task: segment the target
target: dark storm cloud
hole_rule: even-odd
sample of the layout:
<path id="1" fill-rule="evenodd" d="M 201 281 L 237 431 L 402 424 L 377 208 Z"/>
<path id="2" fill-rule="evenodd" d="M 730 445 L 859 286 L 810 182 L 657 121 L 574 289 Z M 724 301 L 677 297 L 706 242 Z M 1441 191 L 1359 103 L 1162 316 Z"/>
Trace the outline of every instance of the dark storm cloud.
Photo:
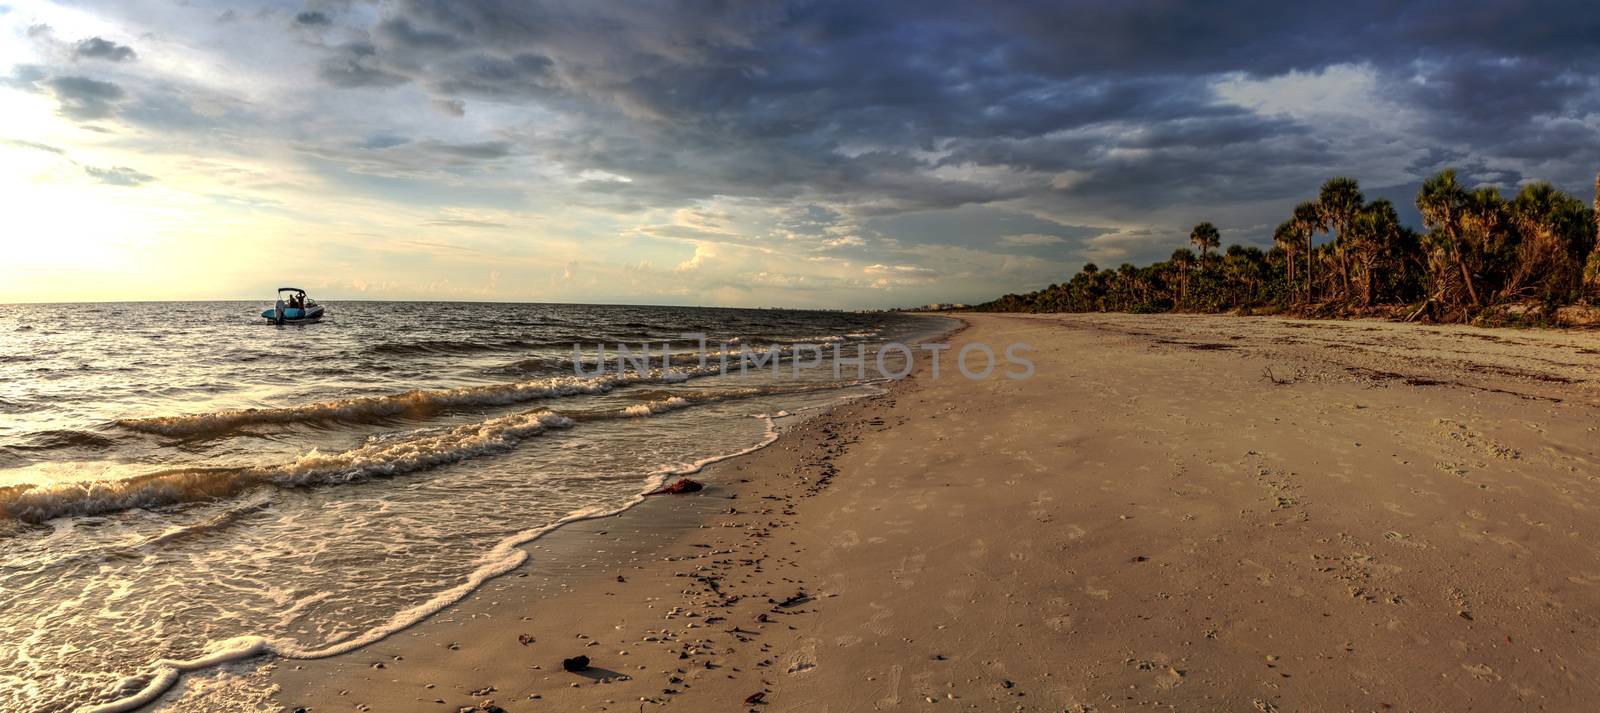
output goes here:
<path id="1" fill-rule="evenodd" d="M 1544 57 L 1474 57 L 1409 66 L 1396 70 L 1395 85 L 1403 90 L 1406 102 L 1427 109 L 1429 131 L 1439 136 L 1474 143 L 1494 142 L 1527 137 L 1519 135 L 1536 132 L 1535 120 L 1542 117 L 1575 116 L 1581 103 L 1593 100 L 1597 86 L 1594 75 L 1578 68 L 1582 65 Z M 1556 137 L 1559 144 L 1567 144 L 1571 137 Z M 1516 152 L 1520 155 L 1531 147 L 1524 147 Z"/>
<path id="2" fill-rule="evenodd" d="M 590 204 L 628 211 L 726 195 L 764 199 L 783 205 L 826 204 L 860 218 L 1004 203 L 1121 213 L 1135 222 L 1152 209 L 1208 211 L 1212 206 L 1301 199 L 1331 173 L 1363 174 L 1356 149 L 1391 159 L 1389 173 L 1461 166 L 1486 181 L 1546 176 L 1576 190 L 1599 139 L 1588 117 L 1600 111 L 1600 7 L 1588 2 L 1398 2 L 1292 3 L 1241 0 L 1213 3 L 1132 2 L 980 3 L 931 0 L 877 3 L 682 1 L 561 3 L 520 0 L 401 0 L 376 6 L 369 26 L 350 28 L 365 38 L 329 49 L 320 76 L 339 88 L 419 84 L 442 112 L 459 117 L 465 99 L 536 107 L 571 119 L 561 132 L 501 127 L 508 140 L 554 164 L 627 176 L 632 182 L 588 181 L 578 185 Z M 1227 102 L 1214 89 L 1220 79 L 1310 78 L 1333 66 L 1353 67 L 1374 79 L 1373 93 L 1406 109 L 1405 126 L 1364 136 L 1371 128 L 1261 112 Z M 1031 250 L 1062 249 L 1092 236 L 1029 231 L 1008 244 Z M 1376 121 L 1384 108 L 1342 107 Z"/>
<path id="3" fill-rule="evenodd" d="M 978 206 L 968 206 L 963 208 L 907 213 L 870 219 L 862 225 L 869 230 L 889 235 L 913 235 L 926 244 L 960 245 L 1028 254 L 1050 254 L 1059 252 L 1071 245 L 1093 237 L 1110 233 L 1112 229 L 1062 224 L 1022 212 Z"/>
<path id="4" fill-rule="evenodd" d="M 475 56 L 454 63 L 447 75 L 434 80 L 433 85 L 436 90 L 444 93 L 494 96 L 509 94 L 521 96 L 540 96 L 555 85 L 552 59 L 533 53 L 520 53 L 509 57 Z"/>
<path id="5" fill-rule="evenodd" d="M 78 58 L 99 59 L 115 62 L 130 61 L 136 58 L 136 52 L 130 47 L 98 37 L 94 37 L 77 43 L 74 50 L 74 56 Z"/>
<path id="6" fill-rule="evenodd" d="M 375 35 L 388 44 L 396 47 L 414 50 L 435 51 L 456 49 L 462 45 L 462 40 L 456 36 L 445 32 L 418 30 L 404 17 L 392 17 L 381 21 L 376 27 Z"/>

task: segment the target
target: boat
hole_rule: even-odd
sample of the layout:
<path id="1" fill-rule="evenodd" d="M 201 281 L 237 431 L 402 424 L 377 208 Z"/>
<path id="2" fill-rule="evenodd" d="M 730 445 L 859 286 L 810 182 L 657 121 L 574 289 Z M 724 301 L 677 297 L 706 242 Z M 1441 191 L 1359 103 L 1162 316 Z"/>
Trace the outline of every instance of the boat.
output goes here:
<path id="1" fill-rule="evenodd" d="M 292 287 L 280 287 L 277 292 L 278 296 L 275 307 L 262 311 L 261 316 L 269 322 L 277 325 L 310 323 L 319 321 L 324 315 L 325 309 L 313 299 L 307 298 L 305 290 Z M 285 293 L 289 293 L 286 300 Z"/>

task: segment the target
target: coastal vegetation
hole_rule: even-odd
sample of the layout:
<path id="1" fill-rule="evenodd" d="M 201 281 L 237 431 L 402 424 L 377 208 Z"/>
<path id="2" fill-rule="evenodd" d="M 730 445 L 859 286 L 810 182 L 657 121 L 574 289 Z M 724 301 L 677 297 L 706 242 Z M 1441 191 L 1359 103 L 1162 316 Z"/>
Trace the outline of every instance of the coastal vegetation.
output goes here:
<path id="1" fill-rule="evenodd" d="M 1380 316 L 1448 322 L 1479 321 L 1549 323 L 1566 307 L 1600 304 L 1600 263 L 1595 214 L 1600 208 L 1600 177 L 1594 208 L 1544 182 L 1528 183 L 1508 198 L 1495 187 L 1467 187 L 1449 169 L 1425 179 L 1414 201 L 1426 227 L 1422 233 L 1405 225 L 1391 201 L 1366 199 L 1356 180 L 1341 176 L 1326 181 L 1315 198 L 1299 203 L 1271 235 L 1271 249 L 1234 244 L 1220 250 L 1220 231 L 1211 222 L 1199 222 L 1190 233 L 1190 247 L 1178 247 L 1167 260 L 1144 266 L 1125 263 L 1112 270 L 1089 263 L 1067 281 L 1031 293 L 1010 294 L 974 308 L 981 311 L 1026 312 L 1203 312 L 1283 313 L 1325 317 Z"/>

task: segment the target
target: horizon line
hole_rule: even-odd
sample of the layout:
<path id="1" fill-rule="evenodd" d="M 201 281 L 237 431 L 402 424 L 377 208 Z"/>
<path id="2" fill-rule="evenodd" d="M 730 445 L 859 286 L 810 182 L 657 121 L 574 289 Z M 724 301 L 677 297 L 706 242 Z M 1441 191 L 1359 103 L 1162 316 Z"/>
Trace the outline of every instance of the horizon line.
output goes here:
<path id="1" fill-rule="evenodd" d="M 919 309 L 928 305 L 914 305 L 878 308 L 864 307 L 829 307 L 739 306 L 666 303 L 587 302 L 434 299 L 327 298 L 319 300 L 324 303 L 353 302 L 378 303 L 429 303 L 574 306 L 627 307 L 651 307 L 740 310 L 770 310 L 824 312 L 891 312 Z M 0 302 L 0 307 L 21 306 L 78 305 L 136 304 L 163 304 L 236 302 L 241 303 L 274 301 L 246 298 L 207 298 L 203 299 L 153 299 L 20 301 L 12 302 Z"/>

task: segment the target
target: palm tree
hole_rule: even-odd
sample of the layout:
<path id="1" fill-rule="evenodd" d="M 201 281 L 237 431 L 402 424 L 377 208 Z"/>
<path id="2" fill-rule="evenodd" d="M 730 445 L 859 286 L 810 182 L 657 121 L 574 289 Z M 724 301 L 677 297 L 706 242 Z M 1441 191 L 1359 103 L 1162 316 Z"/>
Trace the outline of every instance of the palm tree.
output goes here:
<path id="1" fill-rule="evenodd" d="M 1355 215 L 1364 204 L 1364 198 L 1355 179 L 1344 177 L 1335 177 L 1324 183 L 1320 190 L 1317 206 L 1325 225 L 1336 233 L 1334 247 L 1338 262 L 1342 289 L 1347 295 L 1351 288 L 1347 257 L 1347 246 L 1344 238 Z"/>
<path id="2" fill-rule="evenodd" d="M 1383 198 L 1364 207 L 1353 217 L 1349 229 L 1350 251 L 1354 253 L 1360 273 L 1361 293 L 1361 304 L 1368 307 L 1373 303 L 1375 277 L 1383 265 L 1388 262 L 1398 248 L 1403 228 L 1392 204 Z"/>
<path id="3" fill-rule="evenodd" d="M 1313 261 L 1315 255 L 1314 236 L 1317 232 L 1325 232 L 1327 228 L 1320 209 L 1315 202 L 1308 201 L 1298 204 L 1294 210 L 1292 220 L 1299 234 L 1303 236 L 1307 245 L 1307 254 L 1306 297 L 1308 304 L 1312 299 L 1313 288 L 1315 276 Z"/>
<path id="4" fill-rule="evenodd" d="M 1190 236 L 1191 243 L 1195 245 L 1201 257 L 1204 258 L 1210 250 L 1217 248 L 1220 244 L 1220 234 L 1217 228 L 1210 222 L 1203 222 L 1196 225 L 1192 230 Z"/>
<path id="5" fill-rule="evenodd" d="M 1188 248 L 1178 248 L 1171 255 L 1169 262 L 1178 273 L 1179 277 L 1179 292 L 1176 307 L 1181 310 L 1185 305 L 1187 298 L 1187 291 L 1191 269 L 1194 264 L 1194 254 Z"/>
<path id="6" fill-rule="evenodd" d="M 1592 218 L 1581 202 L 1563 193 L 1546 181 L 1525 185 L 1507 208 L 1508 218 L 1517 233 L 1517 244 L 1502 294 L 1509 297 L 1532 290 L 1548 300 L 1568 298 L 1581 283 L 1583 262 L 1592 245 Z"/>
<path id="7" fill-rule="evenodd" d="M 1418 193 L 1416 205 L 1430 231 L 1428 240 L 1442 258 L 1457 268 L 1472 305 L 1476 307 L 1480 302 L 1468 264 L 1468 246 L 1463 235 L 1462 216 L 1467 198 L 1466 192 L 1458 183 L 1453 170 L 1445 170 L 1425 180 Z"/>
<path id="8" fill-rule="evenodd" d="M 1235 245 L 1220 254 L 1220 231 L 1208 222 L 1194 226 L 1190 238 L 1199 255 L 1187 247 L 1175 250 L 1169 260 L 1140 268 L 1128 263 L 1105 271 L 1090 263 L 1069 280 L 1028 294 L 1003 296 L 981 308 L 1006 311 L 1215 311 L 1251 307 L 1266 301 L 1281 305 L 1300 298 L 1315 300 L 1320 272 L 1324 297 L 1336 297 L 1322 308 L 1362 307 L 1429 298 L 1408 320 L 1431 308 L 1436 318 L 1459 319 L 1472 316 L 1496 299 L 1542 298 L 1547 308 L 1574 300 L 1585 301 L 1600 297 L 1600 244 L 1595 211 L 1546 183 L 1527 184 L 1508 202 L 1496 188 L 1466 189 L 1449 170 L 1426 179 L 1415 200 L 1430 231 L 1424 236 L 1400 224 L 1395 207 L 1384 199 L 1365 204 L 1355 180 L 1339 178 L 1324 183 L 1317 200 L 1299 203 L 1290 219 L 1275 227 L 1271 252 Z M 1324 246 L 1314 243 L 1318 232 L 1335 234 Z M 1600 180 L 1597 176 L 1595 206 L 1600 209 Z M 1300 252 L 1306 252 L 1304 269 L 1300 265 Z"/>
<path id="9" fill-rule="evenodd" d="M 1291 290 L 1293 289 L 1300 234 L 1293 219 L 1282 223 L 1274 230 L 1273 239 L 1276 246 L 1283 251 L 1285 258 L 1285 279 Z"/>
<path id="10" fill-rule="evenodd" d="M 1264 254 L 1257 248 L 1235 244 L 1228 247 L 1223 258 L 1223 271 L 1229 290 L 1232 294 L 1231 303 L 1237 306 L 1250 306 L 1256 301 L 1258 284 L 1263 270 Z"/>
<path id="11" fill-rule="evenodd" d="M 1510 230 L 1506 202 L 1495 187 L 1482 187 L 1467 193 L 1461 212 L 1461 234 L 1471 257 L 1477 261 L 1473 272 L 1475 287 L 1491 287 L 1500 283 L 1509 272 L 1515 257 L 1516 234 Z"/>

